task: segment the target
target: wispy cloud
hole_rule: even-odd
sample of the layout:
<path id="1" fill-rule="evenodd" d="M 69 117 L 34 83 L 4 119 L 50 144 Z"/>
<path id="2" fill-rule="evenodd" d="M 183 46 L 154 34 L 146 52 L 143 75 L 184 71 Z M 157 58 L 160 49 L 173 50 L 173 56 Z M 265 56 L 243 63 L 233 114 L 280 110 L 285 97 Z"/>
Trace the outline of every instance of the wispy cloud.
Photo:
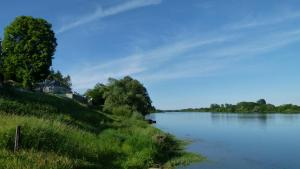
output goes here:
<path id="1" fill-rule="evenodd" d="M 111 8 L 103 9 L 102 7 L 98 7 L 93 13 L 77 19 L 72 22 L 67 23 L 60 27 L 57 31 L 58 34 L 62 33 L 80 26 L 97 20 L 103 18 L 110 16 L 116 15 L 128 11 L 147 6 L 160 4 L 162 0 L 130 0 L 123 3 L 115 6 L 109 7 Z"/>
<path id="2" fill-rule="evenodd" d="M 82 70 L 79 74 L 78 72 L 70 73 L 74 81 L 74 88 L 81 90 L 83 90 L 91 87 L 98 82 L 105 82 L 108 77 L 121 77 L 127 75 L 131 75 L 139 79 L 146 81 L 158 81 L 172 79 L 208 76 L 214 74 L 231 66 L 235 63 L 246 57 L 253 57 L 264 53 L 269 52 L 300 40 L 300 29 L 292 29 L 294 30 L 274 32 L 262 35 L 251 38 L 247 37 L 248 35 L 241 36 L 234 33 L 225 36 L 215 35 L 209 38 L 204 39 L 192 37 L 188 37 L 162 46 L 154 49 L 131 55 L 124 58 L 111 61 L 103 64 L 91 66 Z"/>
<path id="3" fill-rule="evenodd" d="M 200 49 L 198 54 L 187 55 L 183 55 L 186 59 L 180 62 L 174 63 L 176 64 L 165 65 L 165 67 L 158 71 L 152 70 L 152 72 L 142 73 L 137 75 L 140 79 L 151 81 L 173 79 L 184 78 L 209 76 L 222 73 L 222 72 L 236 63 L 246 58 L 260 56 L 265 53 L 274 51 L 292 43 L 300 41 L 300 29 L 294 30 L 280 32 L 275 32 L 262 36 L 259 38 L 247 39 L 247 41 L 240 40 L 246 37 L 241 37 L 234 39 L 233 38 L 234 42 L 230 44 L 225 44 L 233 39 L 227 39 L 227 41 L 222 42 L 222 47 L 211 47 L 217 44 L 210 44 L 211 49 Z"/>
<path id="4" fill-rule="evenodd" d="M 236 63 L 248 57 L 256 57 L 283 47 L 292 43 L 300 41 L 300 29 L 291 28 L 277 29 L 271 31 L 236 31 L 237 29 L 241 30 L 251 28 L 265 26 L 271 26 L 300 17 L 300 13 L 295 12 L 291 12 L 280 17 L 268 18 L 254 20 L 250 22 L 239 22 L 231 25 L 230 27 L 220 28 L 218 33 L 206 32 L 205 34 L 212 34 L 205 37 L 196 32 L 180 33 L 180 38 L 174 40 L 174 38 L 166 43 L 154 48 L 135 52 L 131 55 L 118 59 L 112 60 L 108 62 L 99 64 L 92 64 L 78 72 L 70 72 L 74 83 L 74 88 L 82 91 L 91 87 L 98 82 L 106 82 L 108 77 L 114 77 L 118 78 L 126 75 L 130 75 L 147 82 L 152 81 L 157 81 L 182 78 L 210 76 L 216 74 L 221 74 Z M 156 4 L 161 1 L 150 1 Z M 122 10 L 115 10 L 114 11 L 124 11 Z M 129 9 L 127 6 L 125 9 Z"/>
<path id="5" fill-rule="evenodd" d="M 200 1 L 200 2 L 196 4 L 196 7 L 203 9 L 209 9 L 213 7 L 214 7 L 215 3 L 214 5 L 215 2 L 211 1 Z"/>
<path id="6" fill-rule="evenodd" d="M 177 41 L 170 44 L 163 45 L 160 47 L 146 51 L 131 55 L 124 58 L 111 61 L 103 64 L 91 66 L 85 69 L 78 73 L 71 74 L 74 82 L 74 87 L 78 89 L 85 89 L 98 82 L 102 82 L 106 81 L 108 77 L 121 77 L 127 75 L 136 75 L 144 73 L 151 72 L 157 68 L 161 67 L 161 66 L 169 61 L 178 57 L 189 51 L 202 47 L 209 45 L 221 43 L 233 38 L 235 37 L 227 36 L 221 37 L 217 37 L 205 39 L 194 38 L 189 38 L 182 40 Z"/>
<path id="7" fill-rule="evenodd" d="M 300 12 L 296 12 L 292 11 L 294 12 L 289 12 L 279 15 L 271 16 L 267 18 L 259 18 L 249 17 L 242 21 L 234 24 L 230 24 L 226 26 L 226 28 L 235 30 L 238 29 L 254 28 L 257 27 L 265 26 L 277 24 L 288 21 L 293 19 L 300 18 Z"/>

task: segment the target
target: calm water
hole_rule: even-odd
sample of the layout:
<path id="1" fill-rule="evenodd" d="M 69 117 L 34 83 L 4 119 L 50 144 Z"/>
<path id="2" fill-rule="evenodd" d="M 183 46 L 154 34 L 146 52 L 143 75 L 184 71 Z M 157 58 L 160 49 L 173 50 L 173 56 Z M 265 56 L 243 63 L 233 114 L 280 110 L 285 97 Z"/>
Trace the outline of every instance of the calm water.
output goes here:
<path id="1" fill-rule="evenodd" d="M 210 160 L 204 163 L 191 165 L 185 168 L 192 169 L 300 169 L 300 115 L 290 115 L 276 114 L 262 115 L 254 114 L 250 115 L 240 114 L 231 114 L 201 113 L 171 112 L 169 113 L 161 113 L 153 114 L 152 117 L 157 120 L 157 127 L 178 137 L 178 138 L 191 140 L 194 142 L 188 148 L 189 151 L 201 153 Z"/>

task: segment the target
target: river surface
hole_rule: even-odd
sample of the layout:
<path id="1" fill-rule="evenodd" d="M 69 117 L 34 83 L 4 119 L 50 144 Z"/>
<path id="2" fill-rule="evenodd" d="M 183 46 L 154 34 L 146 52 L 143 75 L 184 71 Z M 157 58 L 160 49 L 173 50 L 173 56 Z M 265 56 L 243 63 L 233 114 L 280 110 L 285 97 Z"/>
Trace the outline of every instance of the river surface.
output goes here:
<path id="1" fill-rule="evenodd" d="M 293 114 L 289 115 L 281 114 L 250 114 L 220 113 L 169 112 L 167 113 L 160 113 L 152 114 L 151 118 L 157 121 L 156 127 L 161 129 L 174 135 L 181 139 L 187 139 L 193 142 L 187 147 L 188 151 L 200 153 L 208 158 L 207 162 L 193 164 L 184 168 L 189 169 L 300 169 L 300 114 Z"/>

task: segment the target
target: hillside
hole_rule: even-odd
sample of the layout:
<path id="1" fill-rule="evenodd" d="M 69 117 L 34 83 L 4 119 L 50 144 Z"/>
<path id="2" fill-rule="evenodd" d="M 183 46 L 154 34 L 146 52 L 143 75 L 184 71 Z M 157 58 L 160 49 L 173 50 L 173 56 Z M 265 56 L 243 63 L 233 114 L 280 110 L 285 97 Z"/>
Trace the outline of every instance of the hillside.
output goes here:
<path id="1" fill-rule="evenodd" d="M 107 114 L 91 109 L 84 105 L 67 98 L 46 94 L 18 90 L 11 88 L 0 88 L 0 169 L 14 169 L 18 168 L 31 169 L 58 169 L 83 168 L 90 169 L 94 168 L 111 169 L 143 169 L 163 163 L 165 168 L 170 168 L 175 165 L 182 164 L 187 164 L 193 161 L 199 161 L 204 158 L 183 151 L 183 143 L 176 140 L 171 136 L 162 132 L 143 121 L 139 116 L 135 117 L 124 117 Z M 17 125 L 21 125 L 21 150 L 15 154 L 13 151 L 15 129 Z"/>

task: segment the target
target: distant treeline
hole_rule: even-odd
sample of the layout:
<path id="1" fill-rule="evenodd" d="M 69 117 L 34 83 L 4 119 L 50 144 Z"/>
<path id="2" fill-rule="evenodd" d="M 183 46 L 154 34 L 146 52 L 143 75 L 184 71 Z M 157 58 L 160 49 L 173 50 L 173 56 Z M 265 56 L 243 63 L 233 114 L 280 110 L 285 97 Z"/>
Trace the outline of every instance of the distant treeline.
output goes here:
<path id="1" fill-rule="evenodd" d="M 178 112 L 216 112 L 245 113 L 300 113 L 300 106 L 291 104 L 286 104 L 278 106 L 276 106 L 272 104 L 267 103 L 264 99 L 261 99 L 256 102 L 240 102 L 235 105 L 231 104 L 213 104 L 208 108 L 190 108 L 178 110 L 158 110 L 158 112 L 165 112 L 169 111 Z"/>

